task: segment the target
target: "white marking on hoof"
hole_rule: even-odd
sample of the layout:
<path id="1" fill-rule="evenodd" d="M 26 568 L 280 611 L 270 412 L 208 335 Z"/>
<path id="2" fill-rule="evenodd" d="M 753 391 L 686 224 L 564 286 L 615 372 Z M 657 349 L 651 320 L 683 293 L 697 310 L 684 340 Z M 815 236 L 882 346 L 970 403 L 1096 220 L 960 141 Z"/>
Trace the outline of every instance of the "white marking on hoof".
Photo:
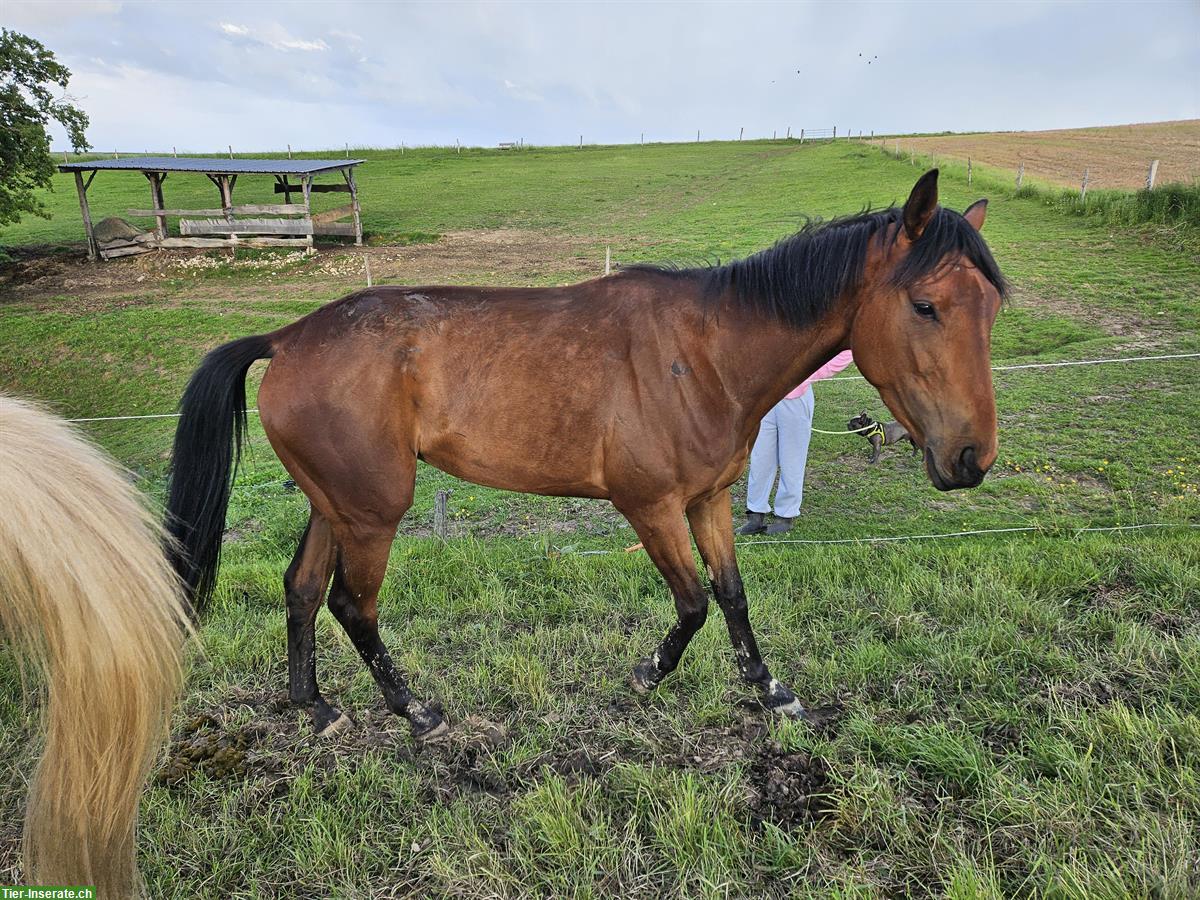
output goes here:
<path id="1" fill-rule="evenodd" d="M 653 685 L 649 685 L 643 682 L 639 677 L 636 671 L 631 673 L 629 680 L 631 687 L 636 694 L 641 695 L 649 694 L 653 689 Z"/>
<path id="2" fill-rule="evenodd" d="M 798 699 L 794 699 L 787 703 L 771 707 L 773 712 L 790 718 L 801 719 L 805 717 L 805 709 Z"/>
<path id="3" fill-rule="evenodd" d="M 328 725 L 318 733 L 318 738 L 328 738 L 353 727 L 353 722 L 347 714 L 343 713 L 336 720 Z"/>
<path id="4" fill-rule="evenodd" d="M 443 720 L 438 725 L 426 732 L 416 736 L 416 740 L 426 743 L 437 742 L 449 736 L 450 728 L 447 722 Z"/>

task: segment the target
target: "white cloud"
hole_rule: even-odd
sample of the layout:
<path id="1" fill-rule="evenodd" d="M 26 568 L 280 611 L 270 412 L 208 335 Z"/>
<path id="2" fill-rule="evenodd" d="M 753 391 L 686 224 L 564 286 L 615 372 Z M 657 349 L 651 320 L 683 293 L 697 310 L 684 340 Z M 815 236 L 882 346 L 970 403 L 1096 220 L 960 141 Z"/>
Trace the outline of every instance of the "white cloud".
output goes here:
<path id="1" fill-rule="evenodd" d="M 329 47 L 323 40 L 309 41 L 297 39 L 286 39 L 275 41 L 266 41 L 268 45 L 276 49 L 282 50 L 317 51 L 324 51 L 329 50 Z"/>
<path id="2" fill-rule="evenodd" d="M 0 0 L 7 24 L 41 39 L 75 74 L 70 87 L 93 119 L 89 134 L 98 146 L 233 143 L 319 147 L 350 143 L 493 142 L 519 136 L 535 143 L 608 142 L 694 138 L 697 128 L 710 137 L 762 136 L 808 127 L 887 132 L 1050 128 L 1200 116 L 1200 45 L 1183 37 L 1200 29 L 1200 4 L 1112 0 L 1083 18 L 1061 2 L 1021 2 L 997 20 L 993 4 L 962 4 L 951 17 L 936 3 L 727 2 L 718 0 L 681 6 L 656 0 L 639 4 L 636 25 L 604 3 L 458 2 L 448 17 L 444 5 L 343 0 L 336 21 L 322 4 L 281 4 L 225 0 L 190 3 L 79 3 L 71 15 L 47 14 L 62 5 L 42 0 Z M 164 86 L 152 117 L 128 105 L 128 96 L 152 81 Z M 116 79 L 117 66 L 135 67 L 138 72 Z M 217 92 L 236 101 L 208 103 Z M 858 52 L 879 56 L 864 66 Z"/>

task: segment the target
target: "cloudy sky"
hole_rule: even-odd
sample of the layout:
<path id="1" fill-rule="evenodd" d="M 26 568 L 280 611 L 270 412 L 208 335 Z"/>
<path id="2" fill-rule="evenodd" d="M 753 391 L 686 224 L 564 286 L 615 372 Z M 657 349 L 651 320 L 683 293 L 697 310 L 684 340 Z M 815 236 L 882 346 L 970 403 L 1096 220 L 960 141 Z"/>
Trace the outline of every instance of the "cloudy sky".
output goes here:
<path id="1" fill-rule="evenodd" d="M 70 90 L 91 117 L 90 140 L 100 150 L 183 150 L 310 148 L 462 143 L 488 145 L 510 140 L 549 144 L 645 140 L 734 138 L 743 126 L 749 138 L 802 127 L 889 132 L 1058 128 L 1200 117 L 1200 1 L 1163 2 L 813 2 L 461 3 L 307 2 L 98 2 L 3 0 L 4 25 L 40 39 L 74 72 Z"/>

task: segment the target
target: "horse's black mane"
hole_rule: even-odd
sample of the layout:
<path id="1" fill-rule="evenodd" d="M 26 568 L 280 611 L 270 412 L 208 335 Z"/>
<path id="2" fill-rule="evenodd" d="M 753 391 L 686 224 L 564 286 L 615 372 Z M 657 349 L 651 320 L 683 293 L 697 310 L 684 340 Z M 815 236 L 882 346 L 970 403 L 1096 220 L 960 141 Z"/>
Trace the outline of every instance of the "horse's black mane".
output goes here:
<path id="1" fill-rule="evenodd" d="M 756 254 L 722 265 L 684 268 L 670 265 L 638 264 L 624 269 L 657 272 L 680 278 L 694 278 L 702 283 L 704 296 L 711 299 L 732 290 L 740 302 L 801 328 L 821 318 L 841 296 L 858 288 L 862 280 L 868 245 L 875 235 L 902 220 L 902 209 L 892 207 L 824 221 L 810 219 L 799 232 Z M 930 223 L 891 278 L 895 285 L 906 288 L 935 272 L 948 256 L 965 256 L 1004 297 L 1008 286 L 981 234 L 957 212 L 938 207 Z"/>

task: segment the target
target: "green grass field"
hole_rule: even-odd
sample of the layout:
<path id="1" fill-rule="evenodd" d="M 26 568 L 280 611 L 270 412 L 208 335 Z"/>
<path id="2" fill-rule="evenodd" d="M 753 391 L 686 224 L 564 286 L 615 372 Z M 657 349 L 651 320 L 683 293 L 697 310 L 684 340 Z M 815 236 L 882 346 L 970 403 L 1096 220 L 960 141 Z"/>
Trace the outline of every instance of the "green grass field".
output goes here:
<path id="1" fill-rule="evenodd" d="M 1200 458 L 1194 421 L 1200 360 L 1196 359 L 997 372 L 1001 460 L 979 490 L 940 495 L 902 450 L 868 467 L 865 440 L 814 435 L 803 515 L 789 538 L 838 539 L 1031 526 L 1038 531 L 932 541 L 838 545 L 756 543 L 740 553 L 760 642 L 773 669 L 809 703 L 841 709 L 822 727 L 769 720 L 738 681 L 719 615 L 693 642 L 678 673 L 645 701 L 624 686 L 629 666 L 665 632 L 674 614 L 665 588 L 622 519 L 602 502 L 522 496 L 476 487 L 423 467 L 380 603 L 385 638 L 423 695 L 439 699 L 456 729 L 446 747 L 414 747 L 405 723 L 390 718 L 347 638 L 323 611 L 318 629 L 322 690 L 355 717 L 358 728 L 329 742 L 311 738 L 304 715 L 287 707 L 282 577 L 307 511 L 258 430 L 234 496 L 218 598 L 194 658 L 167 765 L 142 806 L 142 865 L 153 897 L 720 896 L 1186 897 L 1200 893 L 1200 545 L 1189 528 L 1077 534 L 1082 526 L 1200 525 Z M 536 150 L 367 152 L 359 175 L 371 252 L 405 252 L 385 281 L 433 271 L 438 280 L 548 284 L 596 275 L 608 245 L 617 261 L 722 259 L 766 246 L 803 220 L 902 201 L 920 171 L 865 144 L 750 142 Z M 260 252 L 201 256 L 203 264 L 105 263 L 102 283 L 76 262 L 82 232 L 73 185 L 63 176 L 46 200 L 54 215 L 0 231 L 0 243 L 16 261 L 0 279 L 0 389 L 36 396 L 69 417 L 170 412 L 202 352 L 223 340 L 276 327 L 361 284 L 352 247 L 301 259 Z M 999 178 L 969 188 L 955 167 L 942 178 L 943 203 L 960 210 L 983 192 L 992 196 L 985 232 L 1016 293 L 996 322 L 995 365 L 1200 352 L 1200 258 L 1188 228 L 1124 227 L 1007 190 Z M 171 419 L 84 425 L 160 498 Z M 1 660 L 2 821 L 17 822 L 34 725 L 16 710 L 20 679 Z M 860 410 L 885 411 L 866 383 L 849 378 L 817 386 L 816 426 L 834 431 Z M 90 193 L 96 217 L 147 203 L 142 177 L 101 172 Z M 437 267 L 439 248 L 487 233 L 501 237 L 472 269 Z M 167 205 L 211 205 L 208 182 L 171 176 Z M 452 538 L 445 546 L 430 537 L 433 495 L 451 489 Z M 15 825 L 0 831 L 0 882 L 16 864 Z M 204 761 L 205 749 L 228 746 L 241 754 L 233 768 Z M 238 184 L 239 203 L 268 198 L 266 180 Z M 513 234 L 543 252 L 511 257 Z"/>

